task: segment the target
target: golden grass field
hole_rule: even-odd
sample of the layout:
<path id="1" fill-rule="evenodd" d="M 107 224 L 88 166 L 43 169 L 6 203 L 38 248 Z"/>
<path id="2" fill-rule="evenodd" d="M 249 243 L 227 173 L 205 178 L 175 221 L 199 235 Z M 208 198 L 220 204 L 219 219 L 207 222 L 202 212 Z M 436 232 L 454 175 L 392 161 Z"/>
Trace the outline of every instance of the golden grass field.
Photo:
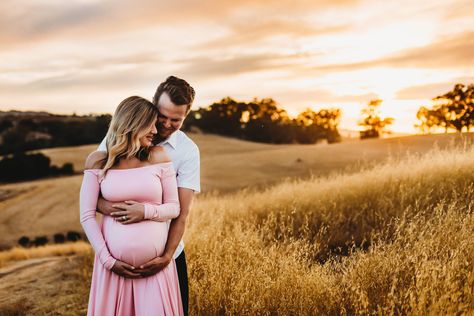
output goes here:
<path id="1" fill-rule="evenodd" d="M 190 282 L 190 306 L 192 315 L 239 314 L 287 315 L 446 314 L 474 314 L 474 216 L 472 211 L 474 187 L 474 151 L 471 147 L 472 133 L 461 138 L 457 135 L 436 135 L 350 142 L 332 145 L 263 145 L 211 136 L 196 135 L 196 141 L 201 148 L 203 177 L 206 188 L 214 193 L 198 195 L 190 216 L 185 236 Z M 62 250 L 46 248 L 29 257 L 34 261 L 28 266 L 21 266 L 21 262 L 7 263 L 0 275 L 0 310 L 5 313 L 80 315 L 85 313 L 92 260 L 92 254 L 80 246 L 76 252 L 65 244 Z M 79 227 L 77 203 L 80 176 L 0 186 L 0 190 L 20 190 L 24 192 L 0 202 L 0 223 L 3 241 L 10 235 L 50 233 L 62 229 Z M 11 251 L 0 256 L 0 262 L 18 259 Z M 92 146 L 78 149 L 78 160 L 82 161 Z M 57 157 L 51 154 L 53 161 L 62 157 L 56 150 Z M 36 289 L 43 284 L 46 289 L 41 293 Z M 44 262 L 37 263 L 38 257 L 45 257 Z M 80 253 L 75 256 L 66 256 L 72 252 Z M 66 257 L 50 257 L 59 253 Z"/>

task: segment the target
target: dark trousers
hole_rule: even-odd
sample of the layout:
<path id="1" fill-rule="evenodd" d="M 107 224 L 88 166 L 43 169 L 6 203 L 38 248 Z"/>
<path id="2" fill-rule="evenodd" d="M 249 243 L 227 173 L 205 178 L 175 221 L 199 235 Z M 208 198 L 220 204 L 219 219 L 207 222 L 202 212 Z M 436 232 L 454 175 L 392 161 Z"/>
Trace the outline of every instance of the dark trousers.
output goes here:
<path id="1" fill-rule="evenodd" d="M 188 278 L 186 260 L 184 249 L 182 252 L 175 260 L 177 271 L 178 276 L 181 295 L 184 314 L 184 315 L 188 315 L 188 303 L 189 295 L 188 282 Z"/>

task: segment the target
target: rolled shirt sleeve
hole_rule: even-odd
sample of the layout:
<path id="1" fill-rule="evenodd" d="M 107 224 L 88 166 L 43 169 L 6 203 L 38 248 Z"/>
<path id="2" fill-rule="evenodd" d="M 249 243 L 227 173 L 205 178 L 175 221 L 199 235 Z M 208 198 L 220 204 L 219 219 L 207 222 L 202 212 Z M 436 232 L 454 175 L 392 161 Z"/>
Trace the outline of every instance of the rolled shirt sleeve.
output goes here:
<path id="1" fill-rule="evenodd" d="M 189 149 L 186 154 L 186 158 L 182 162 L 179 167 L 177 171 L 177 186 L 182 188 L 186 188 L 194 190 L 196 192 L 200 192 L 200 153 L 198 147 L 195 145 Z"/>

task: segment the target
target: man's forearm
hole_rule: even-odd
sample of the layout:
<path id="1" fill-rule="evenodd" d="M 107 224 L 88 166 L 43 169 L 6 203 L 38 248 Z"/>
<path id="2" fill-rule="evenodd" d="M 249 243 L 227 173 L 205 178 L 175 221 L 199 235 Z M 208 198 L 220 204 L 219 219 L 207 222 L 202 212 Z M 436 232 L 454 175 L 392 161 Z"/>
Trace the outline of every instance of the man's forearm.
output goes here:
<path id="1" fill-rule="evenodd" d="M 109 215 L 114 211 L 119 211 L 119 209 L 116 209 L 112 207 L 112 205 L 113 203 L 107 200 L 106 200 L 101 196 L 99 196 L 97 204 L 97 211 L 102 214 L 105 215 Z"/>
<path id="2" fill-rule="evenodd" d="M 180 242 L 184 234 L 186 224 L 188 215 L 190 210 L 194 195 L 194 191 L 190 189 L 184 188 L 178 188 L 179 196 L 180 208 L 180 212 L 179 216 L 171 221 L 164 253 L 163 255 L 172 258 L 174 253 Z"/>
<path id="3" fill-rule="evenodd" d="M 178 217 L 178 218 L 172 220 L 170 226 L 167 242 L 165 248 L 164 255 L 169 257 L 172 258 L 184 234 L 186 222 L 186 218 L 182 219 Z"/>

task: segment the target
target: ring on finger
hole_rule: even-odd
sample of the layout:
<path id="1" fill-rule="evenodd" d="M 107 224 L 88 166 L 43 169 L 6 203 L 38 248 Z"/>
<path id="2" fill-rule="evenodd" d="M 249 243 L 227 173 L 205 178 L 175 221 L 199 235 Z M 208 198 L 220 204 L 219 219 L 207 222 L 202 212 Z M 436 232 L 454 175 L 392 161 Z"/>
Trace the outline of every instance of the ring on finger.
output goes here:
<path id="1" fill-rule="evenodd" d="M 127 220 L 127 216 L 125 214 L 123 217 L 122 215 L 122 220 L 126 221 Z"/>

